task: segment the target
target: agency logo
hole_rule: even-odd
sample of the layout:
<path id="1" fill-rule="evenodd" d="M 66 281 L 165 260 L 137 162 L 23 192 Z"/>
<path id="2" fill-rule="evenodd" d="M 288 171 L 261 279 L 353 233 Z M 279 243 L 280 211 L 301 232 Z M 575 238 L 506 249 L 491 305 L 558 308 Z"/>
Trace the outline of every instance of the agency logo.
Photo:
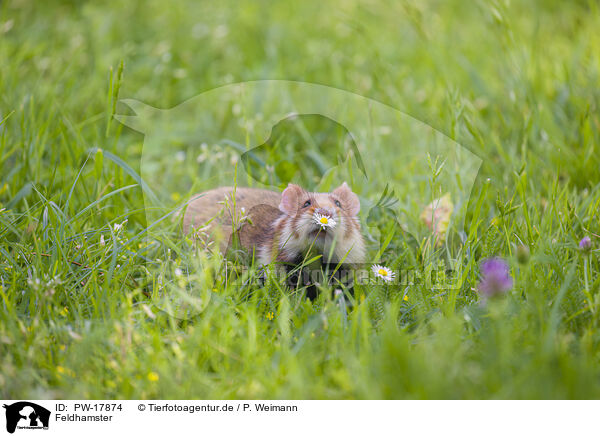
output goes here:
<path id="1" fill-rule="evenodd" d="M 127 114 L 115 115 L 116 120 L 144 134 L 138 174 L 132 169 L 128 172 L 138 181 L 143 193 L 147 226 L 136 252 L 146 260 L 149 293 L 156 307 L 179 319 L 187 319 L 204 310 L 214 296 L 215 279 L 229 285 L 228 264 L 212 254 L 219 250 L 245 265 L 258 253 L 243 250 L 244 241 L 256 241 L 259 251 L 268 252 L 274 217 L 282 211 L 271 194 L 262 204 L 260 198 L 249 200 L 250 208 L 236 206 L 245 194 L 236 189 L 236 196 L 225 198 L 225 190 L 207 203 L 206 193 L 217 188 L 234 186 L 257 188 L 282 194 L 291 182 L 307 192 L 331 192 L 345 181 L 361 203 L 354 214 L 343 217 L 364 223 L 360 230 L 365 240 L 367 256 L 364 264 L 345 254 L 343 263 L 370 272 L 374 267 L 414 259 L 428 259 L 427 264 L 436 264 L 441 277 L 450 278 L 446 272 L 455 271 L 451 259 L 460 258 L 467 235 L 464 224 L 471 193 L 482 162 L 481 158 L 431 126 L 385 104 L 348 91 L 312 83 L 277 80 L 261 80 L 230 84 L 204 92 L 172 108 L 160 109 L 132 99 L 120 100 L 129 109 Z M 227 244 L 233 233 L 221 232 L 223 247 L 217 247 L 211 237 L 213 220 L 224 222 L 223 228 L 246 231 L 232 244 Z M 339 258 L 359 241 L 355 231 L 338 232 Z M 95 154 L 122 164 L 122 160 L 109 152 L 94 149 Z M 309 232 L 296 235 L 299 246 L 312 244 Z M 250 278 L 235 271 L 241 287 L 249 289 Z M 459 284 L 453 279 L 435 285 L 445 289 Z M 183 241 L 174 249 L 163 241 Z M 336 252 L 323 248 L 323 258 Z M 390 271 L 387 278 L 401 276 Z M 432 276 L 432 271 L 423 272 L 424 277 Z M 265 272 L 258 269 L 259 281 Z M 224 205 L 222 216 L 217 205 Z M 182 236 L 192 235 L 187 242 Z"/>
<path id="2" fill-rule="evenodd" d="M 7 405 L 2 405 L 6 410 L 6 429 L 10 434 L 14 433 L 16 429 L 41 429 L 48 430 L 49 422 L 51 412 L 43 407 L 31 402 L 22 401 Z"/>

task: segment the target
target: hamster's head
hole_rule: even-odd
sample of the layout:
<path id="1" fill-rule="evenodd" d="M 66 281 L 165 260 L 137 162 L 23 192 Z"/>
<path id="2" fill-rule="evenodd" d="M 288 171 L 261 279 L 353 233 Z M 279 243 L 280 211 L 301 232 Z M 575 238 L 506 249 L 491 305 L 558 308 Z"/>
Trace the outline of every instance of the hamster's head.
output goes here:
<path id="1" fill-rule="evenodd" d="M 360 203 L 358 197 L 345 182 L 329 193 L 317 193 L 309 192 L 297 185 L 291 184 L 283 191 L 279 208 L 288 218 L 290 243 L 303 245 L 303 250 L 313 245 L 319 248 L 326 248 L 335 241 L 335 250 L 342 249 L 348 246 L 346 242 L 350 239 L 354 239 L 360 236 L 360 227 L 358 216 L 360 209 Z"/>

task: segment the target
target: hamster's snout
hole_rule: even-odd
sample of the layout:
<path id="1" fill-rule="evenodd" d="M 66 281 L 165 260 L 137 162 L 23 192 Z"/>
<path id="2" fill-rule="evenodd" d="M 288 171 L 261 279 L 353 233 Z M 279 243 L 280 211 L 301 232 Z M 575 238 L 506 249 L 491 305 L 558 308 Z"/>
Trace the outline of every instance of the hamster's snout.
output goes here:
<path id="1" fill-rule="evenodd" d="M 317 208 L 316 210 L 315 208 L 315 213 L 325 216 L 329 218 L 334 218 L 334 212 L 326 208 Z"/>

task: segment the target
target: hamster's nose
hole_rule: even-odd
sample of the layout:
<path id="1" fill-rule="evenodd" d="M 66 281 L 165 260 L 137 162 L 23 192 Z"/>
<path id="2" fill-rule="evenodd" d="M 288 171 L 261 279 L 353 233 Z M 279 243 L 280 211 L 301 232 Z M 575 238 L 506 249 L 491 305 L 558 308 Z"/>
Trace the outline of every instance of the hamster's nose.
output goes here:
<path id="1" fill-rule="evenodd" d="M 314 211 L 319 214 L 320 214 L 329 218 L 333 218 L 333 213 L 331 210 L 324 208 L 318 208 Z"/>

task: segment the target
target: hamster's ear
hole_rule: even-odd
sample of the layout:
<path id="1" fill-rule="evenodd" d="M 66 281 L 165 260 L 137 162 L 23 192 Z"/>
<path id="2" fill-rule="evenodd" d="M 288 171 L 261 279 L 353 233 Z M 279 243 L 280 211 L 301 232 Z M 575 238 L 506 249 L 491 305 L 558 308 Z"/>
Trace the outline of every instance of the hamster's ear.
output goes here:
<path id="1" fill-rule="evenodd" d="M 302 193 L 302 189 L 300 186 L 290 183 L 286 189 L 282 193 L 281 201 L 279 207 L 282 212 L 288 215 L 292 216 L 296 214 L 298 210 L 298 205 L 300 197 Z"/>
<path id="2" fill-rule="evenodd" d="M 358 196 L 350 189 L 346 182 L 345 182 L 332 192 L 332 193 L 338 197 L 339 197 L 342 204 L 342 208 L 348 212 L 349 214 L 353 216 L 358 214 L 360 210 L 360 204 Z"/>

